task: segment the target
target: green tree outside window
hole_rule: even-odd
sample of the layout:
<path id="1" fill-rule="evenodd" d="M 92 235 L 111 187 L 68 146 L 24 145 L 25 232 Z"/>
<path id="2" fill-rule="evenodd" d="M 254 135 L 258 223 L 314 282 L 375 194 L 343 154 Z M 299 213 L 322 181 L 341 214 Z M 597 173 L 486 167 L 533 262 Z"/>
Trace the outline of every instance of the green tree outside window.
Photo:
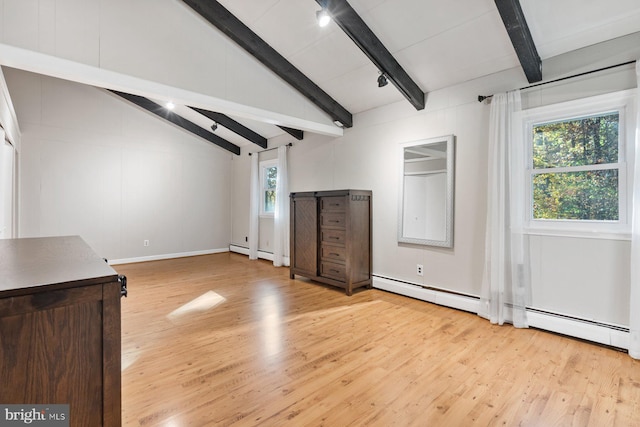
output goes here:
<path id="1" fill-rule="evenodd" d="M 549 123 L 533 125 L 532 166 L 533 219 L 618 221 L 620 216 L 619 209 L 619 116 L 618 112 Z"/>
<path id="2" fill-rule="evenodd" d="M 273 166 L 264 168 L 265 177 L 264 178 L 264 213 L 275 213 L 276 193 L 277 167 Z"/>

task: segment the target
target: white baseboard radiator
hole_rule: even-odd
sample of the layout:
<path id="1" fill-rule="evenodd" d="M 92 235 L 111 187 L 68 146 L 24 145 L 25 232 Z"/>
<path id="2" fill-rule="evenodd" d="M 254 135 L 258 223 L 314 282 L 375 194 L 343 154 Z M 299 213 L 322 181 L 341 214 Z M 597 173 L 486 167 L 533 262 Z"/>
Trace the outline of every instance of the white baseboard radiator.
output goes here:
<path id="1" fill-rule="evenodd" d="M 629 328 L 623 326 L 596 322 L 586 319 L 577 318 L 558 313 L 554 313 L 534 308 L 527 308 L 527 318 L 530 327 L 536 328 L 625 350 L 629 349 Z M 385 277 L 374 275 L 372 287 L 440 305 L 473 313 L 477 313 L 481 299 L 475 296 L 460 294 L 401 281 Z"/>

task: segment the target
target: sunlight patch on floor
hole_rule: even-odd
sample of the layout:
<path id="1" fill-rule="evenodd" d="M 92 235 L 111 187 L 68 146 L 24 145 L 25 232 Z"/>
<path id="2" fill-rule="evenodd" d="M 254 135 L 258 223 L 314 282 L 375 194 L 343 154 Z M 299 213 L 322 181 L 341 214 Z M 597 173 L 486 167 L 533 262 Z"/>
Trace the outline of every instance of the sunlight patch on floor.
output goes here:
<path id="1" fill-rule="evenodd" d="M 213 291 L 207 291 L 206 293 L 192 300 L 168 314 L 167 317 L 170 321 L 176 320 L 185 315 L 202 312 L 209 310 L 221 303 L 225 302 L 226 298 Z"/>
<path id="2" fill-rule="evenodd" d="M 125 351 L 123 349 L 121 360 L 121 371 L 123 372 L 129 367 L 135 363 L 139 358 L 143 352 L 143 350 L 139 348 L 136 348 L 131 350 Z"/>

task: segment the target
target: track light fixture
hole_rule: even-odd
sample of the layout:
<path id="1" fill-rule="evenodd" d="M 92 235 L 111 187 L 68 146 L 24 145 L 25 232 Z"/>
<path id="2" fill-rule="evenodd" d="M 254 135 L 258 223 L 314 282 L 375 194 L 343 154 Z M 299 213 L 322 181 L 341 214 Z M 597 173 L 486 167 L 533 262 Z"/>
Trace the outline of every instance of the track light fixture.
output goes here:
<path id="1" fill-rule="evenodd" d="M 326 9 L 325 10 L 324 8 L 319 11 L 316 12 L 316 16 L 318 23 L 319 27 L 324 27 L 328 25 L 331 19 Z"/>
<path id="2" fill-rule="evenodd" d="M 388 83 L 388 81 L 384 73 L 380 73 L 380 75 L 377 80 L 378 84 L 378 87 L 383 87 L 387 85 Z"/>
<path id="3" fill-rule="evenodd" d="M 214 121 L 212 125 L 211 124 L 211 129 L 212 131 L 216 131 L 216 130 L 218 126 L 217 122 Z"/>

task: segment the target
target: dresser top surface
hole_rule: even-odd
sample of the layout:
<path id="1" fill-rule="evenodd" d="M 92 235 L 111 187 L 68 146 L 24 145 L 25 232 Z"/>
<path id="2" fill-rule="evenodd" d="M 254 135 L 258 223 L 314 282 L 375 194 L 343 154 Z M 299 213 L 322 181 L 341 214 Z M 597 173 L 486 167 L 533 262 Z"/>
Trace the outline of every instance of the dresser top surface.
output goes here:
<path id="1" fill-rule="evenodd" d="M 365 195 L 372 196 L 372 190 L 363 190 L 345 189 L 343 190 L 335 190 L 317 191 L 295 192 L 290 193 L 290 197 L 326 197 L 335 196 L 358 195 Z"/>
<path id="2" fill-rule="evenodd" d="M 67 285 L 64 287 L 82 286 L 93 283 L 107 282 L 117 280 L 117 273 L 78 236 L 66 236 L 64 237 L 27 238 L 0 240 L 0 293 L 21 290 L 35 292 L 37 287 L 43 287 L 47 285 Z"/>

